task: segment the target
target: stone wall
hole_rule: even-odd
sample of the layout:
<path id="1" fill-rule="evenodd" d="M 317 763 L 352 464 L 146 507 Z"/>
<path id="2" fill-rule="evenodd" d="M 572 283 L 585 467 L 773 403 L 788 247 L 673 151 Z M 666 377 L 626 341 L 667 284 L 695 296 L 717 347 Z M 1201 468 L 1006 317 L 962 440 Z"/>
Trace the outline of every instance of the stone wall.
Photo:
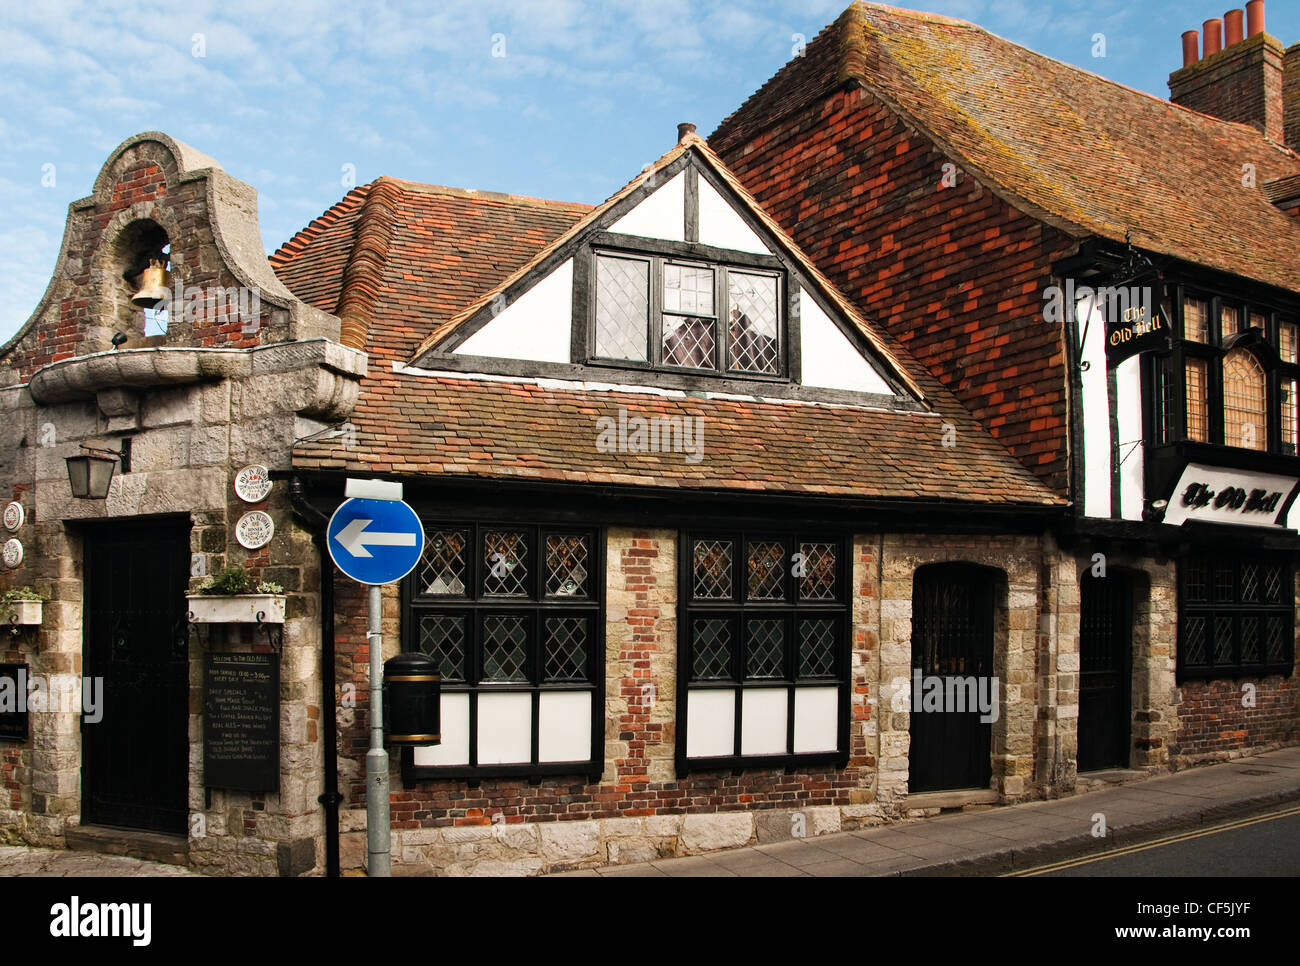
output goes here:
<path id="1" fill-rule="evenodd" d="M 16 535 L 26 546 L 22 567 L 0 575 L 0 590 L 29 584 L 49 598 L 40 627 L 7 636 L 0 653 L 30 662 L 32 674 L 70 674 L 81 680 L 83 652 L 83 524 L 170 518 L 190 527 L 190 590 L 227 565 L 244 568 L 252 584 L 265 579 L 284 586 L 288 603 L 280 657 L 280 772 L 278 793 L 212 791 L 209 803 L 203 784 L 202 660 L 209 651 L 270 650 L 270 641 L 247 625 L 192 625 L 189 636 L 189 857 L 196 870 L 233 874 L 296 875 L 319 869 L 322 859 L 320 706 L 319 561 L 309 536 L 295 520 L 284 480 L 255 507 L 238 499 L 231 484 L 240 466 L 260 462 L 274 473 L 290 470 L 293 440 L 345 419 L 355 401 L 366 356 L 325 339 L 339 321 L 295 300 L 274 278 L 260 247 L 253 190 L 224 174 L 214 162 L 163 135 L 143 135 L 126 142 L 107 161 L 92 196 L 71 207 L 59 266 L 34 316 L 0 352 L 0 498 L 22 502 L 28 520 Z M 81 818 L 81 723 L 75 710 L 31 714 L 31 738 L 20 746 L 0 741 L 0 836 L 42 845 L 59 845 Z M 142 220 L 163 225 L 172 245 L 172 259 L 185 284 L 260 287 L 265 313 L 248 327 L 231 318 L 175 318 L 166 335 L 143 338 L 143 311 L 131 305 L 120 267 L 120 238 Z M 106 500 L 74 499 L 64 462 L 86 443 L 117 452 L 131 442 L 129 472 L 119 465 Z M 237 542 L 234 524 L 252 508 L 269 513 L 276 530 L 268 546 L 249 552 Z M 119 350 L 108 338 L 123 327 L 138 327 Z"/>

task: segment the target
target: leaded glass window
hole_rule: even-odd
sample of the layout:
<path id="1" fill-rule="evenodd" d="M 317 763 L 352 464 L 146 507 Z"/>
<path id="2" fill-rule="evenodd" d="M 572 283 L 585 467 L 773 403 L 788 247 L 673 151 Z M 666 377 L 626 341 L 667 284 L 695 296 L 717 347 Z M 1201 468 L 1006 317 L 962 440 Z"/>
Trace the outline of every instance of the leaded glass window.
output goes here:
<path id="1" fill-rule="evenodd" d="M 686 669 L 686 703 L 679 708 L 678 765 L 686 771 L 726 762 L 728 767 L 798 761 L 810 757 L 837 761 L 845 752 L 848 701 L 849 599 L 847 584 L 849 569 L 844 540 L 827 536 L 754 532 L 686 533 L 683 538 L 682 581 L 691 590 L 683 605 L 679 666 Z"/>
<path id="2" fill-rule="evenodd" d="M 408 619 L 403 621 L 404 648 L 425 652 L 438 663 L 442 678 L 443 740 L 440 745 L 404 752 L 403 773 L 416 777 L 598 773 L 603 766 L 603 586 L 599 532 L 587 527 L 425 522 L 425 554 L 404 585 Z"/>
<path id="3" fill-rule="evenodd" d="M 1293 661 L 1293 572 L 1290 564 L 1283 556 L 1247 555 L 1218 551 L 1192 554 L 1179 561 L 1179 634 L 1177 668 L 1180 680 L 1196 678 L 1220 678 L 1291 672 Z"/>

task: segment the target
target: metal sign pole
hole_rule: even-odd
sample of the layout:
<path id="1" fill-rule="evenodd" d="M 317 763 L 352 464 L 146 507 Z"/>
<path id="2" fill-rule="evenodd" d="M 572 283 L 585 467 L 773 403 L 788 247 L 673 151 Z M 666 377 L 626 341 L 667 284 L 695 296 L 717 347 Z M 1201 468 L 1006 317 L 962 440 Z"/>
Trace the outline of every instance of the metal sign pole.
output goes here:
<path id="1" fill-rule="evenodd" d="M 389 756 L 384 746 L 382 697 L 383 673 L 381 620 L 382 608 L 382 588 L 378 585 L 370 585 L 368 600 L 368 632 L 370 668 L 370 747 L 366 757 L 367 793 L 367 815 L 368 877 L 391 877 L 390 801 L 389 796 Z"/>

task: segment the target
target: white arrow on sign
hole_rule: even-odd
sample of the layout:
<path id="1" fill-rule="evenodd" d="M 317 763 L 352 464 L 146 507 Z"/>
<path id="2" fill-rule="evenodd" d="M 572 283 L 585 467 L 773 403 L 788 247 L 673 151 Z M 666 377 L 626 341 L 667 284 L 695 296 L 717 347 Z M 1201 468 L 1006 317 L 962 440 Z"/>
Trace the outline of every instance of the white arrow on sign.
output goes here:
<path id="1" fill-rule="evenodd" d="M 413 533 L 401 533 L 365 532 L 367 527 L 374 521 L 370 519 L 358 518 L 347 524 L 335 537 L 338 543 L 354 557 L 369 558 L 373 556 L 365 547 L 369 546 L 416 546 L 417 535 Z"/>

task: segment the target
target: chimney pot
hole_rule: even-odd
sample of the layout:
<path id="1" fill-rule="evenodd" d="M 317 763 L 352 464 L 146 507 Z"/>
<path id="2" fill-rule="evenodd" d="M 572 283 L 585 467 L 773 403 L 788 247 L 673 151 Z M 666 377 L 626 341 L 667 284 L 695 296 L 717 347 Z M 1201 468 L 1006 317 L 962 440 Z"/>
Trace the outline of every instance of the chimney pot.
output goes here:
<path id="1" fill-rule="evenodd" d="M 1222 50 L 1223 43 L 1222 32 L 1222 20 L 1218 18 L 1212 18 L 1203 22 L 1204 42 L 1204 55 L 1208 57 Z"/>
<path id="2" fill-rule="evenodd" d="M 1265 0 L 1250 0 L 1245 7 L 1247 23 L 1247 36 L 1252 37 L 1265 32 Z"/>
<path id="3" fill-rule="evenodd" d="M 679 143 L 685 138 L 687 134 L 696 132 L 696 126 L 694 123 L 686 122 L 678 123 L 678 141 Z"/>
<path id="4" fill-rule="evenodd" d="M 1187 30 L 1182 35 L 1183 61 L 1183 67 L 1191 66 L 1199 60 L 1199 41 L 1200 35 L 1198 30 Z"/>
<path id="5" fill-rule="evenodd" d="M 1241 9 L 1228 10 L 1224 15 L 1225 39 L 1225 46 L 1230 47 L 1244 39 L 1244 13 Z"/>

